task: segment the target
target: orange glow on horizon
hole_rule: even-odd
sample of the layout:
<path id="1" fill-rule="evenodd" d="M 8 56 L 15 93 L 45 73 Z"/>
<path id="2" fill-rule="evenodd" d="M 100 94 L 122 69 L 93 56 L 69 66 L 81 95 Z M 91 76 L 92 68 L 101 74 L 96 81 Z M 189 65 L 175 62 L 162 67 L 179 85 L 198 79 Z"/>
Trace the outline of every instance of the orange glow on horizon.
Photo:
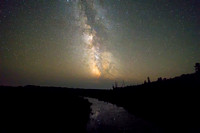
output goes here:
<path id="1" fill-rule="evenodd" d="M 92 73 L 93 73 L 95 77 L 99 78 L 101 76 L 101 72 L 100 71 L 95 64 L 92 69 Z"/>

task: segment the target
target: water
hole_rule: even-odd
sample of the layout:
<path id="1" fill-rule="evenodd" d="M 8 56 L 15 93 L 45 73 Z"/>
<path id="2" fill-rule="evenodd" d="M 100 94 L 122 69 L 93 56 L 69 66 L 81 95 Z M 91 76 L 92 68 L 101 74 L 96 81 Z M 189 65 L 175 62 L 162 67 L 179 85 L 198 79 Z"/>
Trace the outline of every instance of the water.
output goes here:
<path id="1" fill-rule="evenodd" d="M 120 107 L 117 106 L 110 103 L 102 102 L 104 101 L 99 101 L 96 99 L 91 98 L 87 98 L 92 105 L 91 106 L 92 112 L 90 115 L 90 120 L 87 125 L 87 132 L 90 133 L 161 133 L 162 131 L 161 129 L 150 123 L 140 118 L 138 118 L 126 111 L 124 108 Z"/>

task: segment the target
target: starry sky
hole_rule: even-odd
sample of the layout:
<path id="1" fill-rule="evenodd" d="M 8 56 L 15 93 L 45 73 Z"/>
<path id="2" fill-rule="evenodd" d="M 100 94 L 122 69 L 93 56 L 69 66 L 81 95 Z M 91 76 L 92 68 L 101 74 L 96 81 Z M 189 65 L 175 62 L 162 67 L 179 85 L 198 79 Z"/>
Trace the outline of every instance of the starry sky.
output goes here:
<path id="1" fill-rule="evenodd" d="M 111 88 L 113 83 L 117 80 L 119 87 L 124 80 L 126 85 L 133 85 L 143 83 L 145 79 L 149 76 L 152 82 L 159 77 L 163 77 L 168 78 L 194 72 L 194 64 L 200 61 L 200 0 L 0 0 L 0 85 L 10 85 L 14 86 L 31 84 L 33 85 L 58 86 L 86 88 Z"/>

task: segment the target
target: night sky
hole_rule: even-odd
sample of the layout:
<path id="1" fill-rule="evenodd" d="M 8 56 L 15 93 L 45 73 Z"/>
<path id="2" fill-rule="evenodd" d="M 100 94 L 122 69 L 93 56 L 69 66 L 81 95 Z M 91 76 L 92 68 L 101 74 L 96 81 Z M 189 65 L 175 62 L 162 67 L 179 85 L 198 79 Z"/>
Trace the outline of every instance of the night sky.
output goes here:
<path id="1" fill-rule="evenodd" d="M 117 80 L 119 87 L 123 80 L 126 85 L 131 85 L 143 83 L 145 79 L 149 76 L 152 81 L 159 77 L 168 78 L 194 72 L 194 64 L 200 61 L 200 0 L 0 0 L 0 85 L 25 85 L 29 84 L 51 86 L 81 87 L 84 88 L 111 88 L 113 83 Z"/>

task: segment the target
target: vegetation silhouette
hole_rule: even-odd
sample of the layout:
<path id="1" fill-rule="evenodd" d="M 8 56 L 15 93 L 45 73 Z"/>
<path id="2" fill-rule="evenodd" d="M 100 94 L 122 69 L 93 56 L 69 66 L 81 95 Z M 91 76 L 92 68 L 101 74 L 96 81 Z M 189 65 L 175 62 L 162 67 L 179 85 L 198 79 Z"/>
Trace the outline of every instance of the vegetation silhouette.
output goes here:
<path id="1" fill-rule="evenodd" d="M 195 68 L 195 73 L 189 74 L 184 74 L 178 77 L 168 79 L 159 77 L 157 81 L 150 82 L 150 78 L 147 77 L 148 83 L 144 82 L 144 84 L 132 86 L 128 86 L 124 87 L 113 86 L 113 90 L 95 90 L 97 89 L 89 90 L 85 90 L 81 89 L 76 91 L 77 94 L 90 97 L 97 98 L 104 101 L 110 102 L 123 107 L 133 114 L 156 124 L 165 129 L 166 132 L 186 132 L 188 133 L 194 131 L 200 131 L 200 110 L 199 105 L 200 99 L 200 95 L 199 91 L 200 87 L 200 82 L 199 63 L 196 63 Z"/>
<path id="2" fill-rule="evenodd" d="M 127 86 L 118 87 L 117 81 L 112 87 L 114 88 L 108 90 L 90 89 L 76 89 L 52 87 L 27 86 L 23 87 L 0 87 L 1 117 L 1 132 L 14 132 L 18 131 L 23 132 L 65 132 L 69 131 L 78 132 L 86 132 L 86 124 L 89 119 L 90 109 L 90 103 L 81 97 L 91 97 L 118 105 L 123 107 L 131 113 L 144 119 L 156 124 L 161 127 L 167 132 L 180 132 L 187 133 L 200 131 L 200 110 L 199 105 L 200 99 L 200 95 L 199 91 L 200 87 L 200 63 L 195 63 L 195 73 L 188 74 L 184 74 L 180 76 L 168 79 L 159 77 L 157 81 L 150 81 L 149 76 L 143 85 Z"/>
<path id="3" fill-rule="evenodd" d="M 0 86 L 0 105 L 1 109 L 0 118 L 1 125 L 0 128 L 0 132 L 11 133 L 15 132 L 30 133 L 40 132 L 42 133 L 47 132 L 53 133 L 73 132 L 86 132 L 86 124 L 89 119 L 90 109 L 90 103 L 86 100 L 80 97 L 74 95 L 69 91 L 71 90 L 66 88 L 50 87 L 42 87 L 29 85 L 24 87 L 8 87 Z"/>
<path id="4" fill-rule="evenodd" d="M 200 73 L 200 63 L 196 63 L 195 65 L 195 69 L 196 73 Z"/>

